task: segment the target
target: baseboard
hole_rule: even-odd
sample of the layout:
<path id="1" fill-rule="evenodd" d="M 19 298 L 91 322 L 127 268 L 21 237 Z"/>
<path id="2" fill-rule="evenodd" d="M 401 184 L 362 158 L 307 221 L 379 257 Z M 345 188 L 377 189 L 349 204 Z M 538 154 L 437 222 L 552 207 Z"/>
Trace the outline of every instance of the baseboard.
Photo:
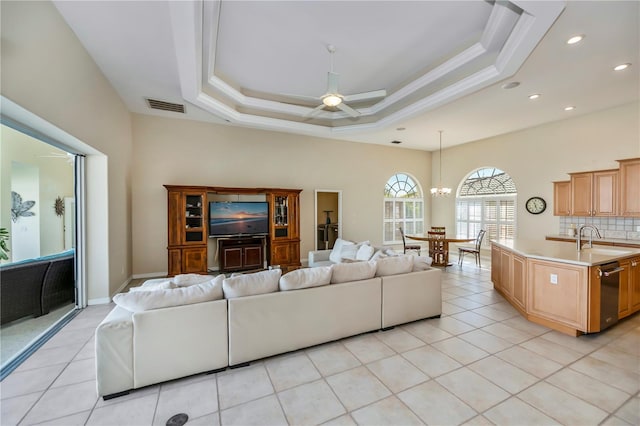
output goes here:
<path id="1" fill-rule="evenodd" d="M 129 284 L 132 280 L 132 279 L 130 276 L 129 278 L 125 280 L 125 281 L 114 293 L 114 294 L 121 293 Z"/>
<path id="2" fill-rule="evenodd" d="M 151 278 L 159 278 L 166 277 L 168 274 L 167 270 L 162 272 L 150 273 L 138 274 L 134 274 L 132 275 L 132 279 Z"/>

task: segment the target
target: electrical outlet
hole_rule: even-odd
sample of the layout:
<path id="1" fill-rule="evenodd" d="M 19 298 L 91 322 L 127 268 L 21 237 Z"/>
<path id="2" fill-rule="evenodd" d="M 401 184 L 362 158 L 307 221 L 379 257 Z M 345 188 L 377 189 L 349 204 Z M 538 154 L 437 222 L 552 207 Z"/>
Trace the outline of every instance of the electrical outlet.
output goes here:
<path id="1" fill-rule="evenodd" d="M 550 274 L 550 283 L 553 284 L 558 284 L 558 275 L 556 274 Z"/>

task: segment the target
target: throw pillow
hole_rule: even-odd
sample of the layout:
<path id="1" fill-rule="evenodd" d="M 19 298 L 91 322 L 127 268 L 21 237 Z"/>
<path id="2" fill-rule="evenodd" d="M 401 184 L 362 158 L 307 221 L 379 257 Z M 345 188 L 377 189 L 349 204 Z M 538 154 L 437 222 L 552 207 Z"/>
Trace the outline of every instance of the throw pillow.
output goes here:
<path id="1" fill-rule="evenodd" d="M 431 269 L 432 259 L 431 257 L 425 256 L 412 256 L 413 258 L 413 267 L 412 271 L 415 272 L 420 271 L 427 270 Z"/>
<path id="2" fill-rule="evenodd" d="M 377 263 L 376 276 L 386 276 L 407 273 L 412 271 L 414 265 L 413 260 L 413 256 L 409 255 L 401 255 L 399 256 L 391 256 L 379 259 L 375 262 Z"/>
<path id="3" fill-rule="evenodd" d="M 135 287 L 131 287 L 128 292 L 144 291 L 163 290 L 175 288 L 177 286 L 169 279 L 151 279 L 153 280 L 148 280 L 144 282 L 141 286 Z"/>
<path id="4" fill-rule="evenodd" d="M 376 268 L 376 262 L 355 262 L 353 263 L 343 263 L 332 265 L 332 272 L 331 283 L 334 284 L 352 281 L 362 280 L 372 278 L 375 276 Z"/>
<path id="5" fill-rule="evenodd" d="M 374 253 L 374 248 L 368 244 L 362 244 L 357 251 L 355 259 L 358 260 L 366 261 L 370 260 L 370 259 Z"/>
<path id="6" fill-rule="evenodd" d="M 225 298 L 229 299 L 239 297 L 269 293 L 278 291 L 278 283 L 282 273 L 279 268 L 255 273 L 239 275 L 235 277 L 225 278 L 223 282 L 223 289 Z"/>
<path id="7" fill-rule="evenodd" d="M 334 263 L 340 263 L 342 258 L 341 252 L 342 250 L 343 245 L 353 245 L 354 243 L 350 241 L 341 239 L 342 238 L 338 238 L 335 242 L 332 250 L 328 259 Z"/>
<path id="8" fill-rule="evenodd" d="M 287 273 L 280 278 L 279 285 L 281 291 L 293 290 L 311 287 L 322 286 L 330 284 L 332 271 L 331 266 L 322 266 L 318 267 L 298 269 Z"/>
<path id="9" fill-rule="evenodd" d="M 350 260 L 352 261 L 357 260 L 356 257 L 358 250 L 360 246 L 356 244 L 351 244 L 345 245 L 343 244 L 341 251 L 341 262 L 344 262 L 346 260 Z"/>
<path id="10" fill-rule="evenodd" d="M 213 279 L 211 279 L 207 282 L 186 287 L 180 287 L 172 289 L 144 291 L 138 291 L 117 294 L 113 297 L 113 301 L 118 305 L 131 312 L 141 312 L 155 309 L 199 303 L 222 299 L 222 284 L 224 276 L 221 275 Z"/>
<path id="11" fill-rule="evenodd" d="M 176 285 L 181 287 L 204 283 L 211 280 L 213 276 L 207 275 L 195 274 L 183 274 L 177 275 L 173 277 L 173 281 Z"/>
<path id="12" fill-rule="evenodd" d="M 382 251 L 384 250 L 378 250 L 371 256 L 370 260 L 375 261 L 373 260 L 377 260 L 381 258 L 387 257 L 389 256 Z"/>

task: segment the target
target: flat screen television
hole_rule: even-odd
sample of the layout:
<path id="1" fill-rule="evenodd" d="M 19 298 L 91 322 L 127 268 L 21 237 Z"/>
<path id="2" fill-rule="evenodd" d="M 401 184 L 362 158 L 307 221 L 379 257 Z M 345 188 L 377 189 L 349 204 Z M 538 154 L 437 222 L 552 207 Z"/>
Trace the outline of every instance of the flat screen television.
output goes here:
<path id="1" fill-rule="evenodd" d="M 268 202 L 217 202 L 213 201 L 209 203 L 209 237 L 256 235 L 268 235 L 269 231 L 268 208 Z"/>

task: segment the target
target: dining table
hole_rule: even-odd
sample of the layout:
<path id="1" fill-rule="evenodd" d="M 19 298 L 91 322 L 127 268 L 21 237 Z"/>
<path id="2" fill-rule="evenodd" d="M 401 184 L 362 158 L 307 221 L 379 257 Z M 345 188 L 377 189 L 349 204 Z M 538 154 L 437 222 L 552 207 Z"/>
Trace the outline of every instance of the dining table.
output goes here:
<path id="1" fill-rule="evenodd" d="M 444 255 L 441 261 L 436 258 L 432 256 L 433 260 L 432 262 L 432 266 L 442 266 L 446 268 L 448 266 L 452 266 L 449 262 L 449 243 L 460 243 L 471 242 L 475 241 L 475 238 L 462 238 L 451 236 L 439 236 L 435 237 L 424 234 L 425 235 L 405 235 L 406 238 L 418 241 L 441 241 L 443 244 Z"/>

